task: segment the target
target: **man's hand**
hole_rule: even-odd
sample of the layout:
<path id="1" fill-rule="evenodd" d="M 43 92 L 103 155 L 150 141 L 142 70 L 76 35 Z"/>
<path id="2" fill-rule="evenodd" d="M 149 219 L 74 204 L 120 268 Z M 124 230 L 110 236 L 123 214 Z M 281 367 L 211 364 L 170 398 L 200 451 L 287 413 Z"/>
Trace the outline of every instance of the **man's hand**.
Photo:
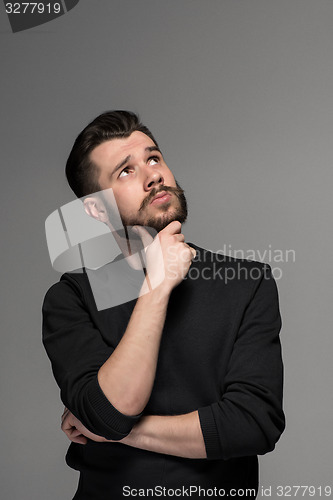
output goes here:
<path id="1" fill-rule="evenodd" d="M 174 221 L 170 223 L 153 238 L 143 226 L 134 226 L 133 230 L 141 237 L 143 245 L 145 249 L 145 263 L 151 288 L 152 289 L 156 288 L 161 283 L 165 290 L 169 293 L 184 279 L 188 271 L 192 261 L 196 254 L 195 250 L 186 243 L 184 236 L 181 232 L 181 222 Z"/>
<path id="2" fill-rule="evenodd" d="M 80 444 L 86 444 L 88 438 L 96 442 L 106 442 L 107 440 L 102 437 L 92 433 L 65 407 L 63 414 L 61 418 L 62 420 L 61 429 L 72 442 Z"/>

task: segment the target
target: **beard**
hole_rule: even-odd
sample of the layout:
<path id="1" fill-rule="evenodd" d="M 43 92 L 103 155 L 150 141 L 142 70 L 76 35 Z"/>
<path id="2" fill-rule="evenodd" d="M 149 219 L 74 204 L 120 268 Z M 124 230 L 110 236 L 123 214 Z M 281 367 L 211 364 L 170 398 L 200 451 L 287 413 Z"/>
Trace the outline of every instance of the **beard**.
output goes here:
<path id="1" fill-rule="evenodd" d="M 163 229 L 170 223 L 176 220 L 183 224 L 186 221 L 188 212 L 187 207 L 187 203 L 184 191 L 176 181 L 176 187 L 164 186 L 164 185 L 157 188 L 153 188 L 148 195 L 143 201 L 136 216 L 127 216 L 127 217 L 120 215 L 124 227 L 139 225 L 153 228 L 155 231 L 159 232 Z M 163 191 L 173 193 L 175 197 L 174 207 L 170 210 L 169 206 L 174 202 L 171 201 L 164 203 L 157 207 L 159 213 L 154 216 L 150 216 L 145 213 L 146 208 L 157 194 Z"/>

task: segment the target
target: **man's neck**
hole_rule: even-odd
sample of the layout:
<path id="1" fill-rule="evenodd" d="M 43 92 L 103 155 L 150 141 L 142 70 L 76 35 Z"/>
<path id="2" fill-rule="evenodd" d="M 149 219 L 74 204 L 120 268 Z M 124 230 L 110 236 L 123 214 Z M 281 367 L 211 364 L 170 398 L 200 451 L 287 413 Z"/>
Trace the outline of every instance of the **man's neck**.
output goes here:
<path id="1" fill-rule="evenodd" d="M 124 226 L 123 230 L 119 231 L 115 230 L 109 226 L 111 232 L 116 241 L 121 252 L 124 256 L 126 261 L 133 269 L 140 270 L 144 267 L 144 261 L 141 253 L 143 249 L 143 245 L 141 239 L 137 234 L 132 231 L 130 227 Z"/>

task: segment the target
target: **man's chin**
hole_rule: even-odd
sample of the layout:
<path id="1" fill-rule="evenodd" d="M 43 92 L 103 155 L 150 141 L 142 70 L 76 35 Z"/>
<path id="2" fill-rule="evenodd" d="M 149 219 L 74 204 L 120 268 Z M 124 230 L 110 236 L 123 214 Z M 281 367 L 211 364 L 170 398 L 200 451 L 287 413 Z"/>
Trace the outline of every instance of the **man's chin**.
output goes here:
<path id="1" fill-rule="evenodd" d="M 145 225 L 154 229 L 158 232 L 162 231 L 167 225 L 176 220 L 183 224 L 186 220 L 186 216 L 180 215 L 182 214 L 172 213 L 163 213 L 163 214 L 151 218 L 147 220 L 147 222 L 143 225 Z"/>

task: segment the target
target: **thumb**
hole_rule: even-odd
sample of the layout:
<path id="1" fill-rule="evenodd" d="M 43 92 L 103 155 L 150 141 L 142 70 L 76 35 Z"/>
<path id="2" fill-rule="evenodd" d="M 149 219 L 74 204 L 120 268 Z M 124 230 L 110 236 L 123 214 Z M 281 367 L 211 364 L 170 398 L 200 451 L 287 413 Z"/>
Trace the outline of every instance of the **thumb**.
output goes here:
<path id="1" fill-rule="evenodd" d="M 132 229 L 135 233 L 139 235 L 142 241 L 142 243 L 144 247 L 145 248 L 152 243 L 154 239 L 148 231 L 142 226 L 133 226 Z"/>
<path id="2" fill-rule="evenodd" d="M 192 247 L 190 247 L 190 250 L 192 254 L 193 258 L 197 257 L 196 256 L 196 250 Z"/>

